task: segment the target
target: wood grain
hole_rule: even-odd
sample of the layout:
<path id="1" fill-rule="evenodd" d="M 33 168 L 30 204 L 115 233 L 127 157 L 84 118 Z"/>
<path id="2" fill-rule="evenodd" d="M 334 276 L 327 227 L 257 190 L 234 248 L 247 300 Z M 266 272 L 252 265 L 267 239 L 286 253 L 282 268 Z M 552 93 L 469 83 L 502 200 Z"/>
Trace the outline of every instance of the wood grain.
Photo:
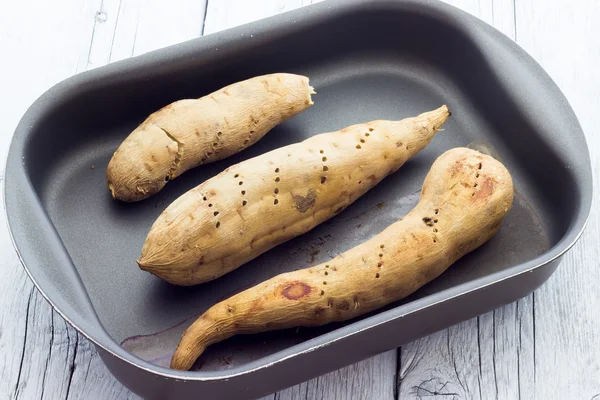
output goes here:
<path id="1" fill-rule="evenodd" d="M 431 397 L 450 399 L 548 399 L 552 398 L 583 399 L 600 398 L 600 321 L 596 307 L 600 304 L 596 286 L 600 279 L 600 215 L 596 202 L 586 232 L 547 283 L 525 299 L 411 343 L 395 351 L 391 351 L 266 397 L 272 399 L 420 399 Z M 0 183 L 3 177 L 4 159 L 13 130 L 28 106 L 51 85 L 76 73 L 158 48 L 309 4 L 311 0 L 179 0 L 167 3 L 159 0 L 62 0 L 51 2 L 22 0 L 8 3 L 0 15 L 0 49 L 6 56 L 0 76 L 0 86 L 5 94 L 0 112 L 4 127 L 0 136 Z M 104 399 L 137 398 L 111 376 L 88 341 L 79 335 L 56 314 L 31 284 L 12 249 L 3 211 L 0 215 L 0 302 L 0 398 L 47 399 L 95 398 Z M 568 2 L 533 0 L 447 0 L 452 4 L 495 26 L 523 47 L 546 69 L 566 95 L 575 110 L 586 133 L 595 171 L 600 171 L 600 137 L 594 131 L 600 123 L 600 67 L 600 27 L 593 16 L 600 14 L 600 3 L 595 0 L 581 0 L 575 5 Z M 597 173 L 593 179 L 597 188 L 600 184 Z"/>

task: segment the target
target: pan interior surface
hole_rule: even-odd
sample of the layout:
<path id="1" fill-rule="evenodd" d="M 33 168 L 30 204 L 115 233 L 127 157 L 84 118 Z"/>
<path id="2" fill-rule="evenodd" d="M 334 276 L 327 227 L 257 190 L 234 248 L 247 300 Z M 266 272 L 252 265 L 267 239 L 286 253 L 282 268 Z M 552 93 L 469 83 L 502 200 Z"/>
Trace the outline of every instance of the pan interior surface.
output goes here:
<path id="1" fill-rule="evenodd" d="M 491 241 L 458 262 L 436 280 L 389 309 L 521 264 L 544 254 L 566 234 L 581 202 L 572 171 L 568 170 L 556 145 L 523 113 L 513 96 L 491 67 L 493 62 L 453 23 L 426 13 L 401 12 L 391 13 L 376 7 L 359 13 L 345 12 L 317 23 L 300 25 L 295 30 L 232 46 L 232 50 L 204 57 L 211 49 L 204 49 L 192 57 L 171 53 L 177 62 L 162 59 L 159 65 L 143 66 L 139 75 L 131 68 L 99 83 L 82 84 L 56 104 L 32 130 L 25 147 L 28 176 L 71 259 L 103 327 L 114 340 L 143 359 L 165 367 L 188 320 L 222 299 L 282 272 L 308 267 L 329 259 L 375 235 L 408 212 L 418 201 L 420 187 L 433 161 L 445 150 L 464 145 L 499 157 L 512 174 L 516 190 L 515 201 L 498 234 Z M 430 146 L 336 217 L 301 236 L 279 246 L 220 279 L 194 287 L 174 287 L 140 270 L 135 262 L 151 224 L 174 199 L 233 164 L 316 134 L 376 119 L 402 119 L 435 108 L 447 103 L 453 114 Z M 313 97 L 315 105 L 267 134 L 259 143 L 241 153 L 223 161 L 193 169 L 168 184 L 159 194 L 143 202 L 128 204 L 113 201 L 106 186 L 105 168 L 116 147 L 148 114 L 178 99 L 200 97 L 235 81 L 262 74 L 282 71 L 307 75 L 318 94 Z M 210 347 L 197 367 L 204 371 L 230 369 L 357 321 L 238 337 Z"/>

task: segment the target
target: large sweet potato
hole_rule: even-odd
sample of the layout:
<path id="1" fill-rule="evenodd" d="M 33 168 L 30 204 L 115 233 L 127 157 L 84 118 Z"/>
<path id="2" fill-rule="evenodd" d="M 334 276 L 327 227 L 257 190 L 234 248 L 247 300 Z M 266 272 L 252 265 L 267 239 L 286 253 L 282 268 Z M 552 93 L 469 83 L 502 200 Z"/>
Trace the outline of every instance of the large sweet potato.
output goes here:
<path id="1" fill-rule="evenodd" d="M 418 205 L 403 218 L 369 240 L 329 261 L 311 268 L 282 274 L 244 291 L 210 308 L 185 331 L 171 362 L 171 368 L 187 370 L 208 346 L 237 334 L 249 334 L 299 326 L 317 326 L 336 321 L 344 321 L 374 310 L 403 298 L 438 276 L 458 259 L 483 244 L 496 233 L 513 200 L 513 188 L 511 176 L 502 164 L 493 158 L 465 148 L 457 148 L 447 152 L 436 160 L 425 180 Z"/>
<path id="2" fill-rule="evenodd" d="M 377 121 L 351 126 L 340 131 L 316 135 L 302 142 L 277 149 L 233 166 L 178 198 L 160 215 L 148 234 L 142 250 L 139 267 L 177 285 L 193 285 L 214 279 L 236 268 L 277 245 L 306 232 L 337 214 L 424 148 L 449 116 L 447 107 L 443 106 L 436 110 L 399 121 Z"/>

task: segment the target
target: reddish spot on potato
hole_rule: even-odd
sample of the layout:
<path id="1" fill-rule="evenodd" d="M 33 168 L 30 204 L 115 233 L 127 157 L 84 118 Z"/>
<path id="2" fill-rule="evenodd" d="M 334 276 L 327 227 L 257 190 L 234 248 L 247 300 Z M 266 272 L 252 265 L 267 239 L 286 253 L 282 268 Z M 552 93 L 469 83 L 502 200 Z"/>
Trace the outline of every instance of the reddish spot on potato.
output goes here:
<path id="1" fill-rule="evenodd" d="M 455 176 L 456 174 L 460 172 L 463 167 L 463 164 L 461 160 L 457 160 L 450 168 L 451 176 Z"/>
<path id="2" fill-rule="evenodd" d="M 474 197 L 473 195 L 473 199 L 484 199 L 490 196 L 493 192 L 495 187 L 495 183 L 493 179 L 489 178 L 487 178 L 481 185 L 480 190 L 476 191 Z"/>
<path id="3" fill-rule="evenodd" d="M 378 179 L 377 178 L 375 175 L 371 175 L 367 178 L 370 180 L 374 182 Z"/>
<path id="4" fill-rule="evenodd" d="M 284 297 L 290 300 L 298 300 L 310 294 L 312 290 L 310 286 L 302 282 L 292 282 L 288 283 L 283 287 L 282 294 Z"/>

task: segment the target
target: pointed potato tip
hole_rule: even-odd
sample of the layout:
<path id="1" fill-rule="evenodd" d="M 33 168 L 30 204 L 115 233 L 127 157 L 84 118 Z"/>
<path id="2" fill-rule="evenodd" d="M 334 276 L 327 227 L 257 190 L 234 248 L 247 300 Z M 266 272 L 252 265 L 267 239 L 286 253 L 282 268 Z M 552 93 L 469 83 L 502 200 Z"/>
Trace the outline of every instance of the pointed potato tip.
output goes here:
<path id="1" fill-rule="evenodd" d="M 452 114 L 445 104 L 440 107 L 430 112 L 426 113 L 429 117 L 431 122 L 433 122 L 434 129 L 437 130 L 443 125 Z"/>
<path id="2" fill-rule="evenodd" d="M 114 185 L 111 183 L 109 183 L 108 186 L 108 188 L 111 194 L 112 199 L 115 200 L 116 200 L 116 196 L 114 188 Z"/>

